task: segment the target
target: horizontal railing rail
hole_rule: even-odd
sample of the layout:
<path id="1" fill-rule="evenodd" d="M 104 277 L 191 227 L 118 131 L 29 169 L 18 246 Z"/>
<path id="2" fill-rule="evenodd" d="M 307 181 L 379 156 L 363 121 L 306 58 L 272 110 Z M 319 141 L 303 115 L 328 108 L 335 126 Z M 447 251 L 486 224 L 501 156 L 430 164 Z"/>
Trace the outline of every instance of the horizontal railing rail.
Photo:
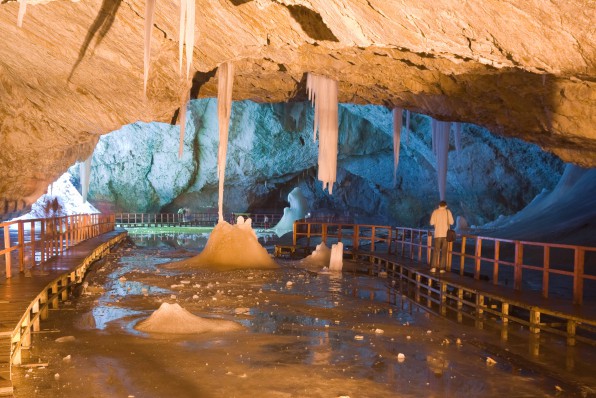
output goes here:
<path id="1" fill-rule="evenodd" d="M 573 304 L 582 304 L 586 290 L 585 286 L 587 281 L 596 281 L 596 247 L 495 238 L 464 234 L 458 236 L 457 240 L 448 244 L 447 269 L 457 271 L 461 275 L 468 275 L 478 280 L 487 279 L 495 285 L 508 285 L 512 281 L 513 289 L 520 291 L 526 282 L 525 290 L 532 284 L 532 290 L 540 290 L 543 297 L 548 298 L 553 289 L 552 275 L 557 275 L 556 288 L 561 291 L 570 288 Z M 430 264 L 433 248 L 433 234 L 432 230 L 398 227 L 352 224 L 307 220 L 299 220 L 294 223 L 293 245 L 311 248 L 322 242 L 328 245 L 340 241 L 346 244 L 345 252 L 363 251 L 372 252 L 385 252 L 398 255 L 421 263 Z"/>
<path id="2" fill-rule="evenodd" d="M 115 213 L 115 224 L 121 226 L 214 226 L 218 220 L 218 212 L 206 212 L 204 213 Z M 253 227 L 261 228 L 269 228 L 275 226 L 280 220 L 283 215 L 279 213 L 263 213 L 236 212 L 224 214 L 224 220 L 234 225 L 238 217 L 251 218 Z"/>
<path id="3" fill-rule="evenodd" d="M 68 248 L 80 242 L 114 229 L 114 214 L 79 214 L 59 217 L 10 221 L 0 223 L 1 237 L 0 252 L 5 264 L 5 278 L 11 278 L 13 261 L 18 265 L 19 272 L 25 272 L 26 268 L 32 268 L 46 261 L 55 256 L 63 254 Z"/>

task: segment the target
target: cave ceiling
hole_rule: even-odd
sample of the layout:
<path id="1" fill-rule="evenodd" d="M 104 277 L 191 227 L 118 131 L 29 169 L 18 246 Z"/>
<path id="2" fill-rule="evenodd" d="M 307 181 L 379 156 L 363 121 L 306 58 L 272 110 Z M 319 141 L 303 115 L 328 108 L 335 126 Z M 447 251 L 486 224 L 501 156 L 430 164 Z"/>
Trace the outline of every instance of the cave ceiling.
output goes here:
<path id="1" fill-rule="evenodd" d="M 441 120 L 473 123 L 486 127 L 494 133 L 533 142 L 563 159 L 583 166 L 596 167 L 596 47 L 595 32 L 596 2 L 581 0 L 471 1 L 449 0 L 196 0 L 196 32 L 191 82 L 179 74 L 178 57 L 179 1 L 157 1 L 154 19 L 147 96 L 143 96 L 143 60 L 145 2 L 133 0 L 29 1 L 22 27 L 17 27 L 18 2 L 3 0 L 0 4 L 0 153 L 0 198 L 5 198 L 4 213 L 29 205 L 71 164 L 90 156 L 99 136 L 139 120 L 173 122 L 182 98 L 190 88 L 191 98 L 216 96 L 218 64 L 227 60 L 235 64 L 233 99 L 272 102 L 305 100 L 306 71 L 338 79 L 340 102 L 384 105 L 424 113 Z"/>

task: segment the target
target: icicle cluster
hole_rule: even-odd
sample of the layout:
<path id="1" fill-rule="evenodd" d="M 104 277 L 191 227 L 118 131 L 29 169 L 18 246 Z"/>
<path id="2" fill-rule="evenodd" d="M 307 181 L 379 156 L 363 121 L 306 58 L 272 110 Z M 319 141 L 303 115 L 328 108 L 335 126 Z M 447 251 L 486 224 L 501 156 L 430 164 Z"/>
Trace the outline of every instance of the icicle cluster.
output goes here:
<path id="1" fill-rule="evenodd" d="M 179 71 L 182 75 L 183 51 L 185 45 L 186 47 L 186 77 L 188 80 L 190 73 L 190 67 L 192 63 L 195 37 L 195 0 L 181 0 L 180 5 L 179 41 Z"/>
<path id="2" fill-rule="evenodd" d="M 403 109 L 399 108 L 394 108 L 392 114 L 393 112 L 393 148 L 394 160 L 393 181 L 395 186 L 396 182 L 396 178 L 399 159 L 400 139 L 402 125 L 402 121 Z"/>
<path id="3" fill-rule="evenodd" d="M 144 52 L 144 83 L 143 92 L 146 97 L 147 84 L 149 73 L 150 61 L 151 43 L 151 39 L 153 23 L 156 0 L 146 0 L 145 21 L 145 29 Z"/>
<path id="4" fill-rule="evenodd" d="M 92 155 L 83 162 L 79 164 L 80 179 L 81 187 L 83 202 L 86 202 L 89 190 Z"/>
<path id="5" fill-rule="evenodd" d="M 24 17 L 26 13 L 27 3 L 28 0 L 20 0 L 17 21 L 17 25 L 20 29 L 22 26 Z"/>
<path id="6" fill-rule="evenodd" d="M 441 122 L 433 119 L 431 123 L 432 131 L 432 140 L 433 152 L 435 153 L 437 161 L 438 187 L 439 188 L 440 200 L 445 200 L 446 180 L 448 159 L 449 141 L 449 135 L 451 126 L 451 122 Z"/>
<path id="7" fill-rule="evenodd" d="M 219 137 L 218 160 L 217 166 L 219 182 L 219 190 L 218 207 L 219 221 L 223 221 L 223 197 L 226 159 L 227 152 L 229 121 L 231 113 L 232 103 L 232 93 L 234 72 L 234 68 L 231 62 L 221 63 L 218 69 L 218 115 Z"/>
<path id="8" fill-rule="evenodd" d="M 314 107 L 314 131 L 313 133 L 315 141 L 317 136 L 317 130 L 319 134 L 318 178 L 323 184 L 323 189 L 328 188 L 330 194 L 332 194 L 333 184 L 336 180 L 337 158 L 338 132 L 338 85 L 337 81 L 321 76 L 308 73 L 307 78 L 307 93 Z"/>

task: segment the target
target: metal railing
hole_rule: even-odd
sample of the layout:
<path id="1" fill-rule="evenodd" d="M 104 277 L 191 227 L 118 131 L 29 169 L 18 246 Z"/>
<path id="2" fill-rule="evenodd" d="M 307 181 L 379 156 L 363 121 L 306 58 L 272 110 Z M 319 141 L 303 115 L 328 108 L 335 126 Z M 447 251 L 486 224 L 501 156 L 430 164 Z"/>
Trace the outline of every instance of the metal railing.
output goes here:
<path id="1" fill-rule="evenodd" d="M 459 235 L 456 241 L 448 244 L 447 269 L 457 271 L 461 275 L 468 275 L 478 280 L 483 279 L 489 280 L 495 285 L 508 285 L 512 282 L 514 290 L 521 291 L 524 283 L 541 292 L 543 298 L 548 298 L 554 287 L 561 290 L 570 290 L 574 304 L 583 304 L 586 281 L 596 281 L 596 247 L 536 242 L 467 235 Z M 333 223 L 302 220 L 294 222 L 293 245 L 311 248 L 322 242 L 329 245 L 340 241 L 345 244 L 345 252 L 350 253 L 360 251 L 393 254 L 426 264 L 430 264 L 433 248 L 433 231 L 422 229 L 368 225 Z M 552 279 L 553 275 L 559 276 L 555 283 Z"/>
<path id="2" fill-rule="evenodd" d="M 205 213 L 188 213 L 184 214 L 176 213 L 115 213 L 115 223 L 119 226 L 153 226 L 157 227 L 162 226 L 204 226 L 211 227 L 218 223 L 218 215 L 215 211 Z M 224 219 L 229 223 L 234 224 L 239 216 L 252 219 L 252 225 L 258 228 L 269 228 L 277 224 L 281 218 L 283 214 L 275 213 L 246 213 L 239 212 L 235 213 L 228 213 L 224 214 Z"/>
<path id="3" fill-rule="evenodd" d="M 63 254 L 68 248 L 80 242 L 114 229 L 114 215 L 94 214 L 81 214 L 68 216 L 40 219 L 20 220 L 0 223 L 0 230 L 3 237 L 0 249 L 0 256 L 4 255 L 5 270 L 5 277 L 9 279 L 12 275 L 12 265 L 14 259 L 18 264 L 19 272 L 24 272 L 26 267 L 31 268 L 46 261 L 55 256 Z"/>

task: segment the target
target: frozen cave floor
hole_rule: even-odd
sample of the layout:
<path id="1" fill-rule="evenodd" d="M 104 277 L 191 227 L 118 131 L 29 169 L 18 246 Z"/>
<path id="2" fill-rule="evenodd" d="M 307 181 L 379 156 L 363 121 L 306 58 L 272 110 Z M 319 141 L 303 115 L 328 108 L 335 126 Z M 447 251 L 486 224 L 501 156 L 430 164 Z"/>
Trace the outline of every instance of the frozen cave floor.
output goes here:
<path id="1" fill-rule="evenodd" d="M 182 256 L 181 252 L 165 245 L 137 246 L 129 242 L 93 266 L 75 295 L 42 324 L 42 330 L 33 336 L 31 349 L 22 366 L 13 367 L 14 397 L 246 397 L 408 397 L 593 396 L 596 383 L 593 368 L 595 348 L 580 345 L 568 348 L 564 344 L 544 342 L 537 357 L 529 353 L 527 341 L 512 334 L 507 342 L 500 341 L 498 331 L 481 330 L 430 314 L 395 292 L 388 280 L 350 273 L 323 273 L 301 266 L 299 261 L 282 261 L 278 270 L 241 270 L 226 272 L 166 269 L 159 266 Z M 186 334 L 148 333 L 137 331 L 135 325 L 150 316 L 164 302 L 177 304 L 197 316 L 238 322 L 242 327 L 239 331 Z"/>

